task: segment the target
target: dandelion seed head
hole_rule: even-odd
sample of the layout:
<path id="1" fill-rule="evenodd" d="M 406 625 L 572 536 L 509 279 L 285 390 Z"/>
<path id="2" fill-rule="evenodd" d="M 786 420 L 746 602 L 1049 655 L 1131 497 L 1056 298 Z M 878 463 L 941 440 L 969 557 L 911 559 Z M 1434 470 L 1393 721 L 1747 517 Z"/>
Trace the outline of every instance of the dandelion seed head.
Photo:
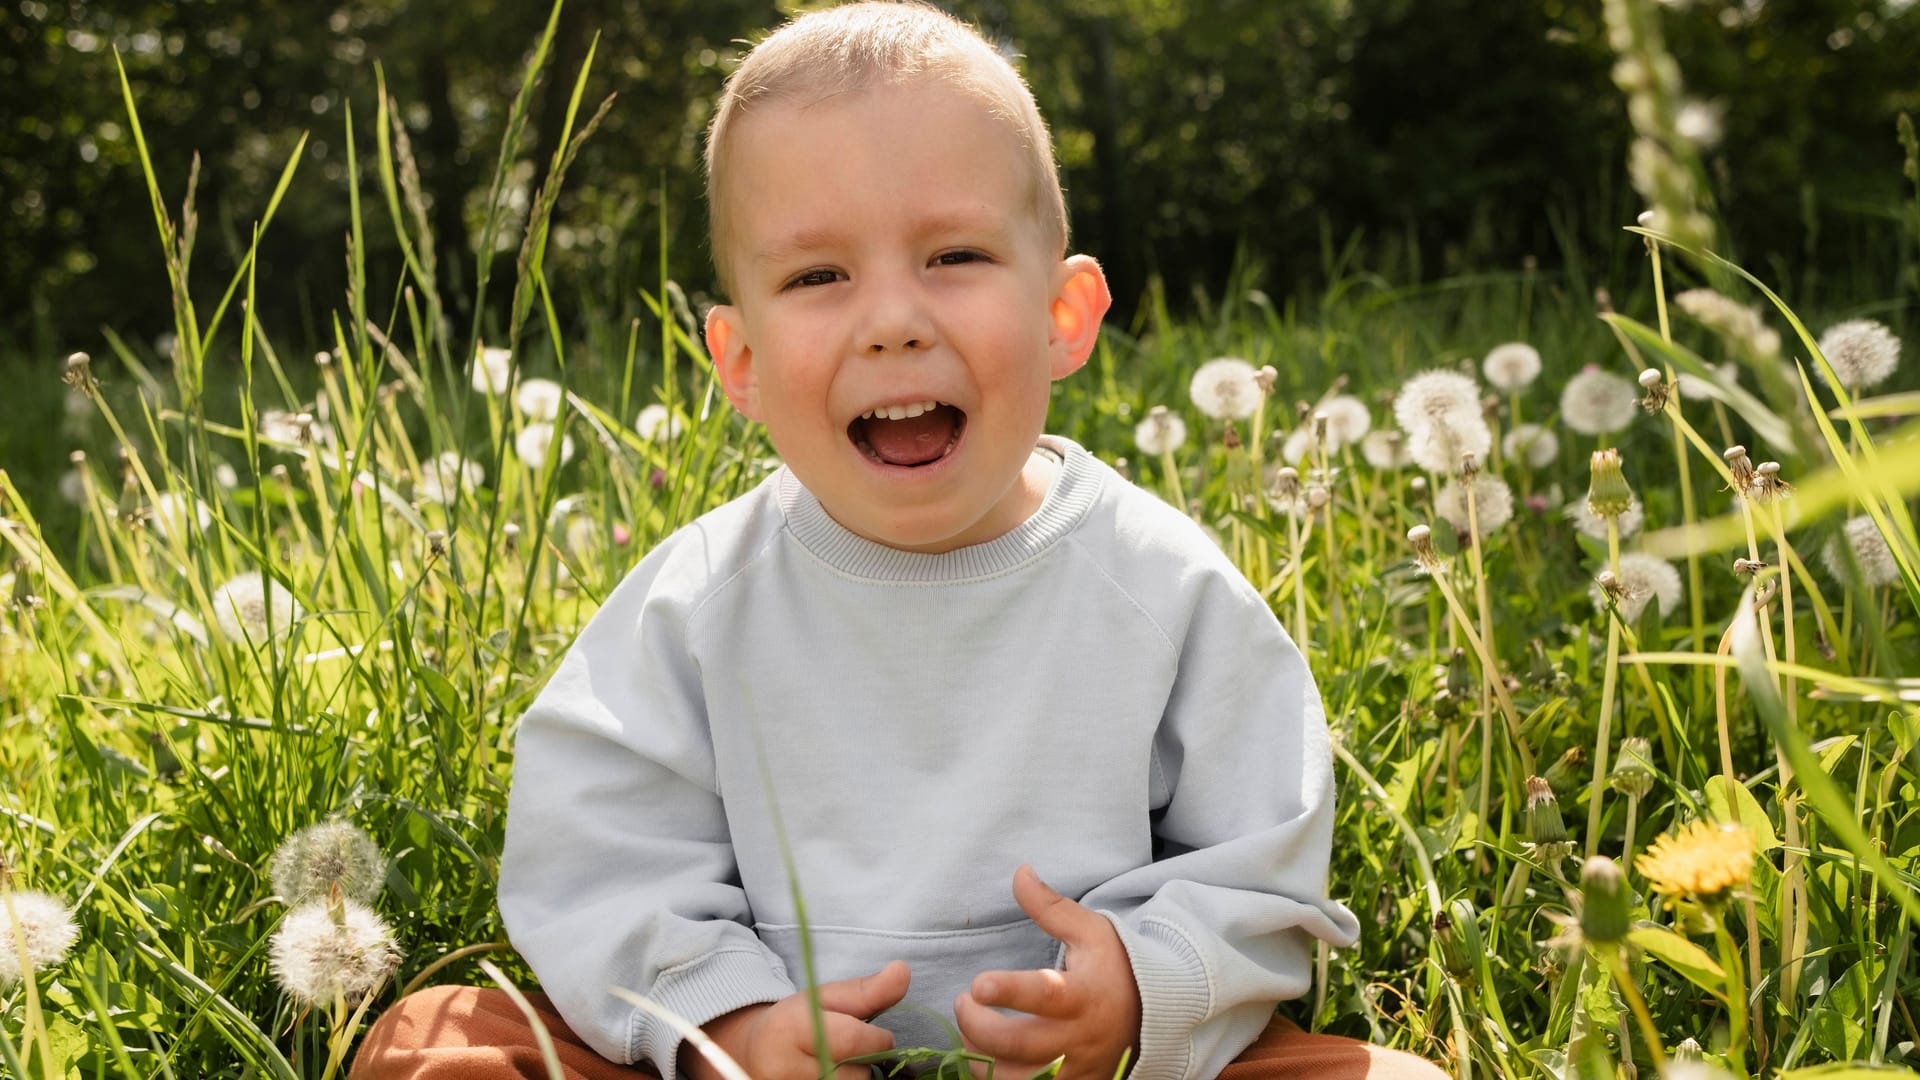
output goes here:
<path id="1" fill-rule="evenodd" d="M 417 497 L 421 500 L 444 505 L 451 504 L 459 493 L 470 492 L 483 484 L 485 480 L 484 466 L 465 457 L 456 450 L 442 452 L 424 464 L 415 491 Z"/>
<path id="2" fill-rule="evenodd" d="M 564 398 L 564 391 L 556 381 L 540 378 L 522 380 L 514 394 L 514 404 L 521 413 L 536 421 L 552 421 L 557 417 Z"/>
<path id="3" fill-rule="evenodd" d="M 1136 425 L 1134 432 L 1136 445 L 1142 454 L 1149 457 L 1155 457 L 1180 449 L 1187 437 L 1187 429 L 1183 420 L 1164 406 L 1155 406 L 1150 409 L 1146 418 Z"/>
<path id="4" fill-rule="evenodd" d="M 1437 427 L 1461 429 L 1475 422 L 1485 423 L 1480 404 L 1479 388 L 1472 378 L 1457 371 L 1446 369 L 1431 369 L 1409 378 L 1396 393 L 1393 406 L 1396 424 L 1413 439 L 1423 429 Z"/>
<path id="5" fill-rule="evenodd" d="M 1675 306 L 1698 322 L 1733 342 L 1737 346 L 1765 359 L 1776 357 L 1781 349 L 1778 332 L 1766 325 L 1763 315 L 1757 307 L 1742 304 L 1711 289 L 1697 288 L 1683 291 L 1674 297 Z"/>
<path id="6" fill-rule="evenodd" d="M 226 637 L 235 642 L 259 642 L 286 632 L 302 614 L 302 609 L 286 589 L 256 570 L 239 575 L 218 587 L 210 597 L 217 623 Z"/>
<path id="7" fill-rule="evenodd" d="M 303 430 L 295 421 L 294 414 L 286 410 L 276 409 L 268 409 L 258 414 L 256 420 L 256 432 L 259 438 L 271 442 L 292 445 L 296 445 L 301 442 Z"/>
<path id="8" fill-rule="evenodd" d="M 1717 387 L 1707 379 L 1685 372 L 1676 375 L 1676 384 L 1682 398 L 1686 400 L 1710 400 L 1718 397 Z M 1736 363 L 1730 361 L 1710 366 L 1718 384 L 1731 386 L 1737 383 L 1739 367 Z"/>
<path id="9" fill-rule="evenodd" d="M 644 439 L 652 441 L 668 441 L 678 436 L 683 428 L 678 416 L 671 416 L 664 404 L 654 403 L 642 408 L 635 421 L 635 430 Z"/>
<path id="10" fill-rule="evenodd" d="M 512 354 L 511 349 L 483 347 L 477 350 L 472 375 L 472 383 L 475 390 L 495 396 L 505 393 L 510 382 Z"/>
<path id="11" fill-rule="evenodd" d="M 1615 576 L 1614 599 L 1623 620 L 1630 624 L 1637 622 L 1650 600 L 1657 600 L 1659 614 L 1669 615 L 1679 604 L 1682 592 L 1682 581 L 1678 570 L 1671 564 L 1650 555 L 1639 553 L 1625 553 L 1620 556 L 1618 572 Z M 1604 612 L 1608 605 L 1608 590 L 1598 580 L 1589 592 L 1597 609 Z"/>
<path id="12" fill-rule="evenodd" d="M 1875 386 L 1884 381 L 1895 371 L 1899 360 L 1900 342 L 1885 325 L 1873 320 L 1859 319 L 1839 323 L 1827 329 L 1819 340 L 1819 348 L 1844 386 L 1850 389 Z"/>
<path id="13" fill-rule="evenodd" d="M 1383 470 L 1404 468 L 1412 460 L 1407 448 L 1406 436 L 1397 430 L 1379 429 L 1370 432 L 1360 441 L 1362 456 L 1374 468 Z"/>
<path id="14" fill-rule="evenodd" d="M 1214 419 L 1231 420 L 1244 419 L 1257 410 L 1263 397 L 1254 367 L 1243 359 L 1223 357 L 1207 361 L 1196 370 L 1189 383 L 1189 393 L 1196 407 L 1205 415 Z"/>
<path id="15" fill-rule="evenodd" d="M 340 900 L 340 919 L 337 924 L 326 899 L 311 900 L 289 912 L 271 939 L 269 953 L 272 972 L 287 995 L 305 1004 L 331 1006 L 337 994 L 354 1003 L 376 988 L 396 966 L 400 957 L 390 929 L 380 916 L 358 900 Z"/>
<path id="16" fill-rule="evenodd" d="M 1358 443 L 1368 434 L 1372 426 L 1370 410 L 1360 399 L 1351 395 L 1340 394 L 1331 397 L 1314 409 L 1314 417 L 1325 417 L 1327 449 L 1331 453 Z"/>
<path id="17" fill-rule="evenodd" d="M 546 465 L 554 436 L 554 426 L 548 422 L 541 421 L 527 424 L 515 438 L 515 451 L 518 458 L 531 469 L 542 470 Z M 572 436 L 563 436 L 561 442 L 561 464 L 566 464 L 573 456 L 574 450 Z"/>
<path id="18" fill-rule="evenodd" d="M 59 486 L 60 494 L 65 501 L 77 506 L 85 504 L 87 489 L 87 467 L 82 459 L 71 467 L 62 475 Z"/>
<path id="19" fill-rule="evenodd" d="M 1900 580 L 1899 566 L 1885 538 L 1869 515 L 1858 515 L 1848 520 L 1842 528 L 1840 535 L 1829 541 L 1822 551 L 1823 562 L 1835 579 L 1842 582 L 1854 582 L 1854 572 L 1847 564 L 1842 545 L 1851 548 L 1854 560 L 1859 564 L 1860 583 L 1868 587 L 1877 587 L 1894 584 Z"/>
<path id="20" fill-rule="evenodd" d="M 336 884 L 346 898 L 369 904 L 383 888 L 387 863 L 377 844 L 363 831 L 346 820 L 332 820 L 311 825 L 288 836 L 273 854 L 269 875 L 274 892 L 291 907 L 312 899 L 326 897 Z"/>
<path id="21" fill-rule="evenodd" d="M 189 493 L 161 492 L 149 509 L 148 524 L 158 536 L 170 539 L 176 535 L 187 536 L 186 523 L 190 515 L 196 521 L 199 530 L 204 531 L 212 525 L 213 517 L 206 503 Z"/>
<path id="22" fill-rule="evenodd" d="M 1432 424 L 1410 431 L 1405 444 L 1407 453 L 1411 460 L 1422 468 L 1435 473 L 1449 474 L 1459 469 L 1465 455 L 1472 455 L 1477 461 L 1489 457 L 1492 445 L 1492 434 L 1487 422 L 1476 414 L 1458 425 Z"/>
<path id="23" fill-rule="evenodd" d="M 1576 498 L 1569 503 L 1564 512 L 1567 518 L 1581 534 L 1593 539 L 1604 541 L 1607 537 L 1607 526 L 1606 519 L 1592 512 L 1585 498 Z M 1644 523 L 1644 511 L 1638 497 L 1633 496 L 1624 512 L 1615 521 L 1621 539 L 1630 537 L 1638 532 Z"/>
<path id="24" fill-rule="evenodd" d="M 1570 379 L 1563 389 L 1560 402 L 1562 418 L 1569 428 L 1581 434 L 1597 436 L 1622 430 L 1631 423 L 1638 409 L 1638 394 L 1632 382 L 1590 364 Z"/>
<path id="25" fill-rule="evenodd" d="M 1474 506 L 1472 520 L 1476 522 L 1481 536 L 1488 536 L 1512 520 L 1514 509 L 1514 498 L 1510 486 L 1497 476 L 1482 471 L 1470 481 L 1452 481 L 1442 486 L 1436 494 L 1434 504 L 1435 512 L 1450 523 L 1458 533 L 1467 534 L 1470 521 L 1467 502 L 1468 487 L 1470 483 Z"/>
<path id="26" fill-rule="evenodd" d="M 1506 433 L 1502 441 L 1502 450 L 1508 459 L 1518 461 L 1533 470 L 1544 469 L 1556 460 L 1559 448 L 1557 437 L 1551 430 L 1540 425 L 1531 423 L 1521 423 Z"/>
<path id="27" fill-rule="evenodd" d="M 0 989 L 22 982 L 25 975 L 56 966 L 62 961 L 77 939 L 79 930 L 72 913 L 60 900 L 43 892 L 23 890 L 8 892 L 0 906 Z M 25 938 L 27 968 L 22 969 L 17 935 Z"/>
<path id="28" fill-rule="evenodd" d="M 1710 149 L 1719 145 L 1723 136 L 1723 116 L 1726 108 L 1723 103 L 1690 100 L 1683 103 L 1674 118 L 1676 132 L 1682 137 L 1702 149 Z"/>
<path id="29" fill-rule="evenodd" d="M 1482 369 L 1489 384 L 1501 390 L 1511 392 L 1525 387 L 1537 378 L 1541 370 L 1541 357 L 1533 346 L 1519 341 L 1495 346 L 1483 360 Z"/>

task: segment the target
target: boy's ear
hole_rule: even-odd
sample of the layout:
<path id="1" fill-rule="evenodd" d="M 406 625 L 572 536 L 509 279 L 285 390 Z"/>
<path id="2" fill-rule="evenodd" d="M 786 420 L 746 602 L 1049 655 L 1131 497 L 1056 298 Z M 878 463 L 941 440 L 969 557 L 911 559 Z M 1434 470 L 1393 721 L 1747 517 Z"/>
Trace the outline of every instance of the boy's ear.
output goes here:
<path id="1" fill-rule="evenodd" d="M 760 420 L 757 404 L 757 383 L 752 364 L 752 351 L 746 339 L 739 309 L 731 305 L 716 305 L 710 309 L 706 321 L 706 339 L 709 352 L 719 374 L 724 393 L 736 409 L 751 420 Z"/>
<path id="2" fill-rule="evenodd" d="M 1052 324 L 1049 344 L 1052 361 L 1051 378 L 1059 379 L 1079 369 L 1089 357 L 1096 343 L 1101 321 L 1112 303 L 1109 288 L 1099 264 L 1092 257 L 1083 254 L 1070 256 L 1062 262 L 1059 272 L 1061 281 L 1050 309 Z"/>

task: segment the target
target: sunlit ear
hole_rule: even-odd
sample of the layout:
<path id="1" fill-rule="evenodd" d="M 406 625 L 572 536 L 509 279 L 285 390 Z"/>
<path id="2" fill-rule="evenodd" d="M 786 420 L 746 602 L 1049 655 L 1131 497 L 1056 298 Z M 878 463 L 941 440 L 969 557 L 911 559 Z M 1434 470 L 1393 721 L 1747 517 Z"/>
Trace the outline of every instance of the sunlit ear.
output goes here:
<path id="1" fill-rule="evenodd" d="M 708 349 L 718 371 L 724 393 L 735 408 L 750 419 L 757 421 L 761 419 L 758 408 L 757 382 L 752 365 L 752 351 L 746 339 L 739 309 L 730 305 L 717 305 L 709 310 L 706 322 L 706 336 Z"/>
<path id="2" fill-rule="evenodd" d="M 1089 357 L 1097 341 L 1101 321 L 1112 303 L 1108 285 L 1098 262 L 1088 255 L 1074 255 L 1063 261 L 1059 271 L 1061 282 L 1050 309 L 1052 324 L 1049 344 L 1052 361 L 1051 376 L 1058 380 L 1079 369 Z"/>

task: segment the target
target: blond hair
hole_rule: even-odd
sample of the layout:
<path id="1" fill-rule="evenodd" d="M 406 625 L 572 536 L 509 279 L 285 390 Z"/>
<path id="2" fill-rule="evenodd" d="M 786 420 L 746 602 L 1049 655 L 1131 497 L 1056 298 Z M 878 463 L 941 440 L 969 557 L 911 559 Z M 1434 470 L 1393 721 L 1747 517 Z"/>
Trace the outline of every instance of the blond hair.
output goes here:
<path id="1" fill-rule="evenodd" d="M 810 105 L 840 94 L 934 80 L 979 97 L 1020 139 L 1034 176 L 1034 207 L 1042 225 L 1064 257 L 1067 240 L 1067 216 L 1049 131 L 1028 87 L 1006 58 L 968 25 L 920 0 L 866 0 L 799 15 L 754 47 L 727 80 L 708 132 L 705 150 L 712 255 L 724 289 L 732 293 L 732 279 L 725 253 L 727 216 L 723 197 L 730 129 L 757 106 L 773 103 Z"/>

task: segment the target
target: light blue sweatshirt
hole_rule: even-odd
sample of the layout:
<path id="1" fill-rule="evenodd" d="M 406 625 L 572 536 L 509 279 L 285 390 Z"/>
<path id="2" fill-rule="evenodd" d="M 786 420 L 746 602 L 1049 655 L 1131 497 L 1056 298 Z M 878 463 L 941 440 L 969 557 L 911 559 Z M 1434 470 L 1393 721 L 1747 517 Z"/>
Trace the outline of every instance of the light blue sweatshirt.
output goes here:
<path id="1" fill-rule="evenodd" d="M 912 967 L 908 1002 L 950 1019 L 952 1000 L 983 970 L 1058 967 L 1063 949 L 1023 915 L 1010 894 L 1013 870 L 1026 861 L 1053 887 L 1112 919 L 1130 958 L 1143 1006 L 1136 1080 L 1213 1077 L 1260 1034 L 1277 1003 L 1307 991 L 1312 937 L 1351 945 L 1357 921 L 1326 893 L 1334 791 L 1322 704 L 1304 661 L 1263 600 L 1194 522 L 1063 438 L 1043 437 L 1041 449 L 1061 462 L 1041 509 L 997 540 L 939 555 L 907 553 L 866 541 L 837 524 L 788 470 L 676 532 L 634 567 L 590 622 L 521 721 L 498 900 L 511 938 L 572 1028 L 599 1053 L 622 1064 L 645 1059 L 671 1078 L 681 1040 L 671 1028 L 608 992 L 615 985 L 647 996 L 696 1026 L 747 1004 L 776 1001 L 805 983 L 795 907 L 776 836 L 770 788 L 793 848 L 821 982 L 866 975 L 898 957 Z M 879 1018 L 901 1047 L 950 1045 L 937 1020 L 902 1008 Z"/>

